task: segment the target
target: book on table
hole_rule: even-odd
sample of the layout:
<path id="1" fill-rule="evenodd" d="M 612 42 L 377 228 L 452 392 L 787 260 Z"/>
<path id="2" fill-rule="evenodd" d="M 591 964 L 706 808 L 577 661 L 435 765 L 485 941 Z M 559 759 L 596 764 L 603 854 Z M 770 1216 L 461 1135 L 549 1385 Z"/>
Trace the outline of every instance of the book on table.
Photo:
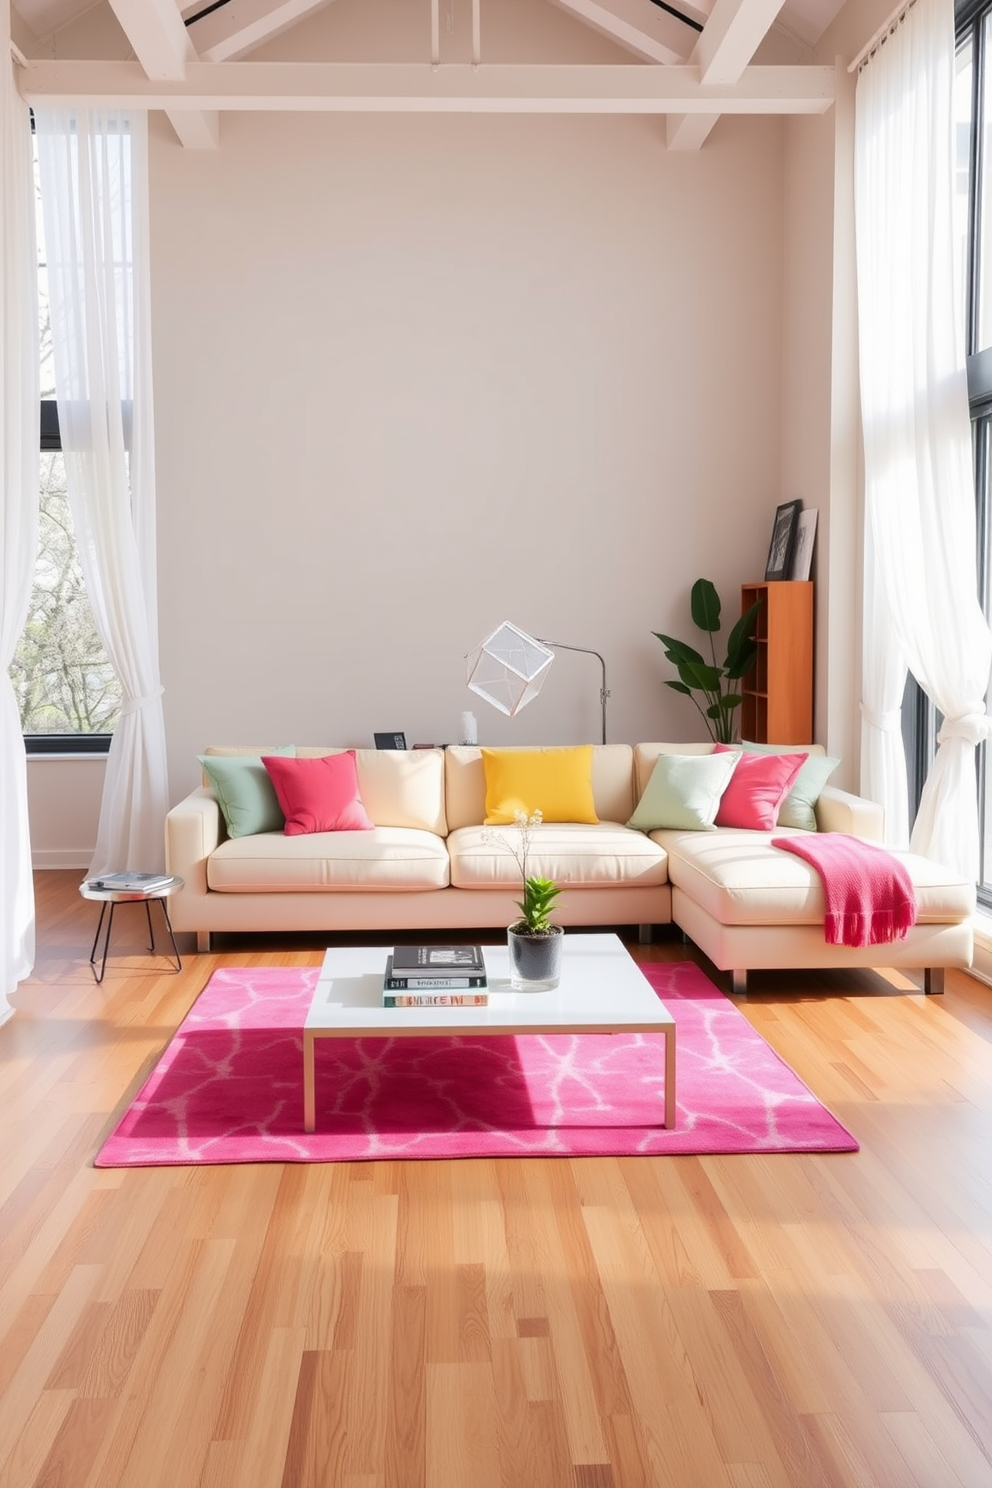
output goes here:
<path id="1" fill-rule="evenodd" d="M 159 873 L 118 872 L 90 878 L 87 882 L 89 888 L 101 891 L 148 893 L 168 885 L 173 881 L 171 875 Z"/>
<path id="2" fill-rule="evenodd" d="M 419 978 L 435 977 L 439 978 L 485 976 L 486 968 L 481 945 L 440 945 L 421 944 L 394 947 L 392 955 L 392 975 L 399 977 L 415 976 Z"/>
<path id="3" fill-rule="evenodd" d="M 485 1006 L 488 1002 L 486 975 L 467 977 L 458 976 L 438 977 L 396 977 L 393 973 L 393 957 L 388 955 L 383 986 L 383 1005 L 387 1007 L 446 1006 Z"/>

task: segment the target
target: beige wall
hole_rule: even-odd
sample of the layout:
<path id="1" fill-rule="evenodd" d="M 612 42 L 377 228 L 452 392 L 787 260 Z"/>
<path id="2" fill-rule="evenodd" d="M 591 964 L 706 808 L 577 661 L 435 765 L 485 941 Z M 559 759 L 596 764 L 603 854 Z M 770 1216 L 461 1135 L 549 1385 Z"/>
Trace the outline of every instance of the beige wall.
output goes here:
<path id="1" fill-rule="evenodd" d="M 454 739 L 462 709 L 475 708 L 483 742 L 577 741 L 597 737 L 599 673 L 593 658 L 561 653 L 537 702 L 507 721 L 465 690 L 463 653 L 505 617 L 541 635 L 604 651 L 609 666 L 611 739 L 698 737 L 701 728 L 691 704 L 662 685 L 668 671 L 654 629 L 691 637 L 686 596 L 696 576 L 713 577 L 733 619 L 741 583 L 762 576 L 774 506 L 796 495 L 820 509 L 817 734 L 838 748 L 827 714 L 857 708 L 848 636 L 834 664 L 832 625 L 856 599 L 855 577 L 831 558 L 836 502 L 850 525 L 856 496 L 836 459 L 834 113 L 818 120 L 722 119 L 698 154 L 667 154 L 661 121 L 648 118 L 223 115 L 219 151 L 183 152 L 160 114 L 151 121 L 152 258 L 159 513 L 161 648 L 173 799 L 196 782 L 195 752 L 210 741 L 367 743 L 375 728 L 404 729 L 410 741 Z M 422 27 L 399 0 L 342 0 L 271 44 L 264 56 L 380 56 L 385 33 L 398 58 L 423 47 Z M 508 0 L 485 26 L 484 47 L 490 60 L 625 58 L 556 8 Z M 60 850 L 62 824 L 40 807 L 31 818 L 41 852 Z M 456 33 L 442 36 L 445 60 L 461 58 L 468 7 L 455 5 Z M 856 28 L 861 0 L 852 0 L 834 31 Z"/>
<path id="2" fill-rule="evenodd" d="M 96 840 L 106 763 L 106 758 L 36 758 L 27 761 L 28 806 L 33 865 L 37 868 L 88 868 Z"/>
<path id="3" fill-rule="evenodd" d="M 735 618 L 741 583 L 761 576 L 780 483 L 784 126 L 774 119 L 722 122 L 699 155 L 666 155 L 658 123 L 640 118 L 226 117 L 218 153 L 184 154 L 158 126 L 152 141 L 152 240 L 156 350 L 162 653 L 173 795 L 195 780 L 194 753 L 208 741 L 367 742 L 375 728 L 402 728 L 411 740 L 451 740 L 466 706 L 463 654 L 506 617 L 539 635 L 600 649 L 609 663 L 611 739 L 694 737 L 700 729 L 691 705 L 661 685 L 667 670 L 654 629 L 688 633 L 687 592 L 698 575 L 714 578 Z M 539 700 L 512 722 L 478 704 L 483 741 L 568 742 L 597 737 L 599 674 L 591 658 L 561 656 Z"/>

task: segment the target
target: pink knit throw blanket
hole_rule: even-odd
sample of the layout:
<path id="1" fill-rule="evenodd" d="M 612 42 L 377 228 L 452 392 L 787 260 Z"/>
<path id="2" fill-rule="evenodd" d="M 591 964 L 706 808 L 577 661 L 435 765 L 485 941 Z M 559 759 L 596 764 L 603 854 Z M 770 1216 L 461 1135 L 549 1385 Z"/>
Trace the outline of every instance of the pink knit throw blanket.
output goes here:
<path id="1" fill-rule="evenodd" d="M 826 943 L 862 947 L 904 939 L 916 920 L 917 904 L 912 881 L 904 865 L 886 850 L 847 834 L 830 832 L 773 838 L 772 845 L 803 858 L 821 875 L 826 905 L 824 933 Z"/>

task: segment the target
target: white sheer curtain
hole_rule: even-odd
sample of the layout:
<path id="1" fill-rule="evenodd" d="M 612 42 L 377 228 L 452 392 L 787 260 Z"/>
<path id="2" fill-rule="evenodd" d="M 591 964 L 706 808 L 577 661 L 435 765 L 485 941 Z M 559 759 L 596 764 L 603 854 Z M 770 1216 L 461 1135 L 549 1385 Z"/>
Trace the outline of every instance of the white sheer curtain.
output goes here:
<path id="1" fill-rule="evenodd" d="M 894 646 L 945 718 L 911 840 L 913 848 L 977 879 L 979 855 L 975 746 L 990 733 L 985 698 L 992 658 L 992 639 L 977 599 L 975 514 L 963 331 L 954 294 L 952 241 L 954 17 L 952 0 L 919 0 L 859 75 L 856 100 L 855 173 L 861 392 L 865 452 L 866 518 L 871 528 L 875 575 L 885 602 L 865 617 L 874 629 L 865 639 L 866 673 L 883 670 L 884 648 Z M 865 697 L 864 730 L 871 730 L 879 698 Z M 866 740 L 867 752 L 877 758 L 876 741 Z"/>
<path id="2" fill-rule="evenodd" d="M 161 869 L 164 865 L 164 818 L 168 804 L 165 735 L 158 658 L 155 544 L 155 491 L 150 340 L 146 114 L 38 109 L 35 113 L 45 224 L 57 397 L 69 496 L 83 570 L 97 628 L 122 684 L 124 704 L 109 756 L 96 848 L 90 871 Z"/>
<path id="3" fill-rule="evenodd" d="M 8 670 L 25 623 L 36 558 L 39 491 L 38 408 L 39 404 L 38 293 L 34 217 L 35 205 L 29 113 L 16 90 L 10 54 L 8 6 L 4 6 L 0 30 L 0 113 L 2 133 L 3 226 L 0 235 L 0 317 L 0 441 L 3 487 L 0 496 L 0 961 L 0 1024 L 13 1014 L 8 997 L 34 967 L 35 913 L 28 821 L 26 759 L 17 703 Z"/>
<path id="4" fill-rule="evenodd" d="M 862 704 L 861 793 L 882 805 L 884 814 L 884 841 L 889 847 L 905 849 L 910 844 L 907 770 L 900 715 L 908 671 L 889 619 L 888 607 L 875 557 L 870 523 L 865 535 L 862 684 Z"/>

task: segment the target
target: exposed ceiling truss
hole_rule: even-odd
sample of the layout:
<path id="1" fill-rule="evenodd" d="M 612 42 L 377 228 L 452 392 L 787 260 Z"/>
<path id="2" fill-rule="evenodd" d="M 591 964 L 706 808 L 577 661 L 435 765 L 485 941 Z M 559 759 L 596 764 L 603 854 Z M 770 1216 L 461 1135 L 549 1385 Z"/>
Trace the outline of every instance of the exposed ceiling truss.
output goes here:
<path id="1" fill-rule="evenodd" d="M 721 114 L 805 114 L 826 112 L 834 98 L 834 68 L 815 66 L 757 66 L 751 61 L 782 8 L 783 0 L 675 0 L 668 7 L 645 0 L 553 0 L 556 5 L 633 54 L 630 64 L 567 65 L 485 64 L 479 0 L 472 0 L 472 63 L 439 63 L 439 0 L 431 0 L 430 57 L 421 63 L 260 62 L 243 60 L 252 50 L 334 0 L 233 0 L 184 20 L 175 0 L 109 0 L 137 60 L 125 62 L 31 60 L 19 73 L 21 94 L 32 104 L 131 106 L 165 110 L 184 147 L 213 148 L 219 141 L 219 116 L 225 111 L 575 113 L 639 113 L 665 115 L 669 148 L 698 150 Z"/>

